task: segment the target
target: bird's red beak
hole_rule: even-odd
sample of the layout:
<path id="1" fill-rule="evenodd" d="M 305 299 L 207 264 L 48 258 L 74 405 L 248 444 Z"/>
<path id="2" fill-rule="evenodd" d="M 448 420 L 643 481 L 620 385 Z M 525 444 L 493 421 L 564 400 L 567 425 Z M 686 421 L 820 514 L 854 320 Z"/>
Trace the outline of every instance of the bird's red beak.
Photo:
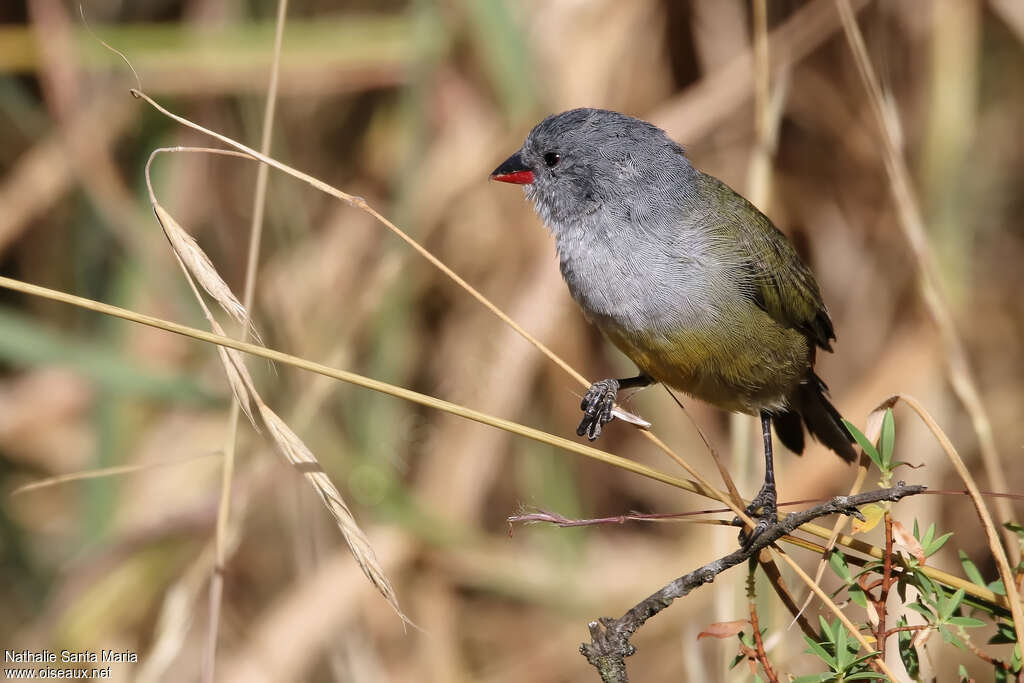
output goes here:
<path id="1" fill-rule="evenodd" d="M 492 172 L 491 179 L 502 182 L 525 185 L 534 183 L 534 173 L 523 161 L 518 151 L 510 157 Z"/>

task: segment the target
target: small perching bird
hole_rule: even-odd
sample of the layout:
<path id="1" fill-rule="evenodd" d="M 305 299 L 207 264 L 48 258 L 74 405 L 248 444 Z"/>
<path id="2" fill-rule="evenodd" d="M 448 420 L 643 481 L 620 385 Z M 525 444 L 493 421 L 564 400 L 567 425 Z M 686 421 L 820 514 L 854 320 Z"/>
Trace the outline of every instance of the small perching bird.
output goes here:
<path id="1" fill-rule="evenodd" d="M 785 236 L 755 207 L 721 181 L 694 168 L 681 147 L 662 130 L 646 122 L 612 111 L 582 108 L 547 117 L 532 130 L 522 147 L 492 173 L 492 179 L 521 185 L 554 236 L 563 276 L 582 312 L 641 370 L 637 377 L 595 381 L 581 402 L 584 416 L 576 433 L 594 441 L 611 418 L 618 390 L 660 382 L 726 410 L 760 416 L 764 441 L 766 479 L 747 511 L 760 517 L 758 527 L 748 540 L 775 521 L 777 504 L 772 453 L 771 424 L 782 444 L 799 455 L 804 449 L 804 429 L 847 461 L 856 459 L 852 438 L 827 396 L 827 387 L 813 371 L 817 347 L 830 351 L 834 330 L 814 277 Z"/>

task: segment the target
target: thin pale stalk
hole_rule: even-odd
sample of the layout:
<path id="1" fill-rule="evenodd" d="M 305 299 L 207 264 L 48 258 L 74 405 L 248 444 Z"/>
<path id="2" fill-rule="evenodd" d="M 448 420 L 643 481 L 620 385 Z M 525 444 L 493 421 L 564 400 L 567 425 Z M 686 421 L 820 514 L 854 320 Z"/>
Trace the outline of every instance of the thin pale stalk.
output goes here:
<path id="1" fill-rule="evenodd" d="M 227 539 L 240 412 L 240 405 L 237 399 L 231 405 L 228 420 L 215 541 L 215 560 L 210 589 L 210 615 L 203 673 L 204 683 L 213 683 L 215 670 L 218 633 L 223 590 L 223 566 L 226 559 Z M 243 301 L 246 321 L 241 327 L 243 337 L 248 332 L 256 281 L 265 207 L 266 190 L 269 168 L 261 163 L 258 168 L 253 204 Z M 279 78 L 282 38 L 287 15 L 287 0 L 279 0 L 275 28 L 272 62 L 263 118 L 260 150 L 264 155 L 270 152 Z"/>
<path id="2" fill-rule="evenodd" d="M 911 407 L 928 427 L 944 451 L 967 488 L 986 535 L 989 547 L 1004 585 L 1007 599 L 1014 623 L 1018 648 L 1024 653 L 1024 613 L 1014 575 L 994 523 L 975 481 L 953 444 L 924 407 L 915 398 L 900 394 L 898 398 Z"/>
<path id="3" fill-rule="evenodd" d="M 42 479 L 17 487 L 10 492 L 11 497 L 17 495 L 66 483 L 91 479 L 125 475 L 165 467 L 183 464 L 221 454 L 220 450 L 182 458 L 138 465 L 116 466 L 63 474 Z"/>
<path id="4" fill-rule="evenodd" d="M 268 156 L 250 148 L 230 138 L 170 112 L 139 90 L 131 90 L 133 95 L 145 101 L 162 114 L 188 127 L 210 136 L 238 150 L 243 154 L 296 178 L 329 195 L 339 199 L 369 214 L 406 243 L 537 349 L 584 387 L 590 387 L 590 382 L 541 342 L 519 325 L 498 307 L 425 248 L 368 204 L 360 197 L 346 193 L 310 175 L 290 167 Z M 717 491 L 700 473 L 651 432 L 642 430 L 643 435 L 682 467 L 701 485 L 708 491 Z M 753 521 L 727 497 L 723 495 L 717 499 L 729 506 L 744 523 L 753 528 Z"/>
<path id="5" fill-rule="evenodd" d="M 927 309 L 938 330 L 945 348 L 950 382 L 954 392 L 967 412 L 978 439 L 984 467 L 990 488 L 994 489 L 1007 480 L 995 442 L 991 423 L 943 292 L 918 202 L 915 195 L 905 160 L 898 149 L 891 119 L 886 115 L 883 94 L 849 0 L 836 0 L 842 24 L 859 72 L 868 92 L 869 100 L 879 128 L 884 148 L 883 156 L 901 227 L 915 260 L 920 278 L 921 293 Z M 1004 528 L 1004 535 L 1014 563 L 1020 560 L 1021 546 L 1016 534 Z M 1004 524 L 1013 518 L 1013 508 L 1007 500 L 999 499 L 995 504 L 1000 523 Z"/>
<path id="6" fill-rule="evenodd" d="M 596 460 L 681 489 L 716 500 L 729 499 L 725 493 L 690 480 L 680 479 L 628 459 L 530 427 L 371 378 L 331 367 L 269 348 L 139 313 L 119 307 L 9 278 L 0 275 L 0 287 L 64 303 L 239 351 L 278 363 L 318 374 L 471 420 Z M 1007 599 L 954 575 L 927 566 L 920 569 L 929 577 L 955 589 L 963 588 L 970 595 L 1003 607 L 1009 607 Z M 878 559 L 883 558 L 883 550 L 859 539 L 841 533 L 836 540 L 836 544 Z M 801 531 L 826 540 L 832 536 L 832 530 L 813 523 L 807 523 L 800 526 Z M 822 546 L 796 539 L 798 545 L 820 553 Z"/>

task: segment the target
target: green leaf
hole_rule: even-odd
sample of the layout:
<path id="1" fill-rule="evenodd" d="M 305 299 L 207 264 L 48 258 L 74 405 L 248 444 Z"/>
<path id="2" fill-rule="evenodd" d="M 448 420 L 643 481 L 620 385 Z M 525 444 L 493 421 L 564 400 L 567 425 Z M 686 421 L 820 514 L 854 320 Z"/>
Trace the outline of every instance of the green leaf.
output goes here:
<path id="1" fill-rule="evenodd" d="M 899 631 L 897 635 L 899 647 L 899 653 L 902 661 L 908 673 L 914 679 L 918 678 L 920 671 L 920 664 L 918 652 L 916 648 L 912 646 L 912 641 L 916 633 L 908 631 Z M 898 626 L 907 626 L 908 622 L 905 616 L 902 616 L 897 623 Z"/>
<path id="2" fill-rule="evenodd" d="M 935 532 L 935 524 L 933 523 L 929 525 L 929 526 L 923 537 L 918 539 L 922 546 L 923 547 L 929 547 L 932 542 Z"/>
<path id="3" fill-rule="evenodd" d="M 1014 532 L 1018 534 L 1024 540 L 1024 525 L 1014 522 L 1006 522 L 1003 526 L 1009 530 Z"/>
<path id="4" fill-rule="evenodd" d="M 953 616 L 947 620 L 950 624 L 967 628 L 973 628 L 986 626 L 986 622 L 972 617 L 960 616 Z"/>
<path id="5" fill-rule="evenodd" d="M 848 588 L 848 596 L 853 602 L 862 608 L 867 608 L 867 600 L 864 592 L 858 585 L 854 584 Z"/>
<path id="6" fill-rule="evenodd" d="M 1000 579 L 989 583 L 987 587 L 996 594 L 1004 596 L 1006 595 L 1006 593 L 1003 581 Z"/>
<path id="7" fill-rule="evenodd" d="M 959 607 L 965 595 L 965 588 L 960 588 L 949 599 L 943 599 L 941 609 L 939 615 L 941 621 L 946 622 L 951 618 Z"/>
<path id="8" fill-rule="evenodd" d="M 890 470 L 894 447 L 895 431 L 893 413 L 891 408 L 886 410 L 883 420 L 879 442 L 880 446 L 879 456 L 885 470 Z"/>
<path id="9" fill-rule="evenodd" d="M 793 683 L 822 683 L 835 680 L 834 674 L 827 672 L 825 673 L 813 674 L 801 676 L 793 679 Z"/>
<path id="10" fill-rule="evenodd" d="M 873 651 L 859 657 L 854 660 L 851 664 L 850 669 L 854 668 L 866 662 L 870 659 L 878 655 L 878 651 Z"/>
<path id="11" fill-rule="evenodd" d="M 932 596 L 942 589 L 941 588 L 937 589 L 935 583 L 931 581 L 931 579 L 921 572 L 915 571 L 913 574 L 913 582 L 920 590 L 922 594 L 928 596 L 930 603 L 935 604 L 934 599 L 930 596 Z"/>
<path id="12" fill-rule="evenodd" d="M 839 550 L 834 548 L 829 555 L 829 564 L 835 573 L 848 584 L 852 583 L 852 577 L 848 566 L 843 555 Z"/>
<path id="13" fill-rule="evenodd" d="M 966 575 L 974 584 L 983 587 L 987 586 L 977 567 L 969 557 L 963 550 L 958 550 L 960 561 Z"/>
<path id="14" fill-rule="evenodd" d="M 851 654 L 847 646 L 847 630 L 840 625 L 836 630 L 836 646 L 835 648 L 837 667 L 840 671 L 847 671 L 852 661 Z"/>
<path id="15" fill-rule="evenodd" d="M 931 609 L 917 602 L 906 603 L 907 608 L 917 612 L 925 616 L 929 623 L 934 619 L 934 615 Z"/>
<path id="16" fill-rule="evenodd" d="M 1015 632 L 1012 625 L 1002 622 L 997 622 L 996 627 L 997 631 L 988 642 L 991 644 L 1002 644 L 1015 643 L 1016 639 Z"/>
<path id="17" fill-rule="evenodd" d="M 819 615 L 819 623 L 823 634 L 827 642 L 834 644 L 836 637 L 829 623 L 823 616 Z"/>
<path id="18" fill-rule="evenodd" d="M 953 534 L 953 532 L 949 532 L 927 544 L 922 544 L 926 556 L 930 556 L 937 552 L 947 541 Z"/>
<path id="19" fill-rule="evenodd" d="M 964 650 L 967 649 L 961 640 L 951 631 L 943 627 L 939 627 L 939 631 L 944 641 Z"/>
<path id="20" fill-rule="evenodd" d="M 844 681 L 861 680 L 891 681 L 888 676 L 874 672 L 862 672 L 851 675 L 842 677 Z"/>
<path id="21" fill-rule="evenodd" d="M 804 638 L 809 647 L 806 651 L 808 653 L 816 656 L 829 666 L 831 668 L 835 668 L 835 658 L 819 643 L 805 635 Z"/>
<path id="22" fill-rule="evenodd" d="M 882 462 L 878 451 L 868 438 L 855 426 L 850 422 L 844 419 L 843 423 L 854 437 L 858 444 L 864 451 L 875 465 L 881 470 L 883 470 Z"/>

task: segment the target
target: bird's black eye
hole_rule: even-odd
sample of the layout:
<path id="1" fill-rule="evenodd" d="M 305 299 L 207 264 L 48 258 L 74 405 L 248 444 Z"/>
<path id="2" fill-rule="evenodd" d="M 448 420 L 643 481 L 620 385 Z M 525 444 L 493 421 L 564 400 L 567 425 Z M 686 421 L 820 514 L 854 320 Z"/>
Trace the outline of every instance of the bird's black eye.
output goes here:
<path id="1" fill-rule="evenodd" d="M 555 152 L 548 152 L 543 155 L 543 159 L 546 166 L 550 168 L 556 166 L 560 162 L 561 158 L 559 154 Z"/>

